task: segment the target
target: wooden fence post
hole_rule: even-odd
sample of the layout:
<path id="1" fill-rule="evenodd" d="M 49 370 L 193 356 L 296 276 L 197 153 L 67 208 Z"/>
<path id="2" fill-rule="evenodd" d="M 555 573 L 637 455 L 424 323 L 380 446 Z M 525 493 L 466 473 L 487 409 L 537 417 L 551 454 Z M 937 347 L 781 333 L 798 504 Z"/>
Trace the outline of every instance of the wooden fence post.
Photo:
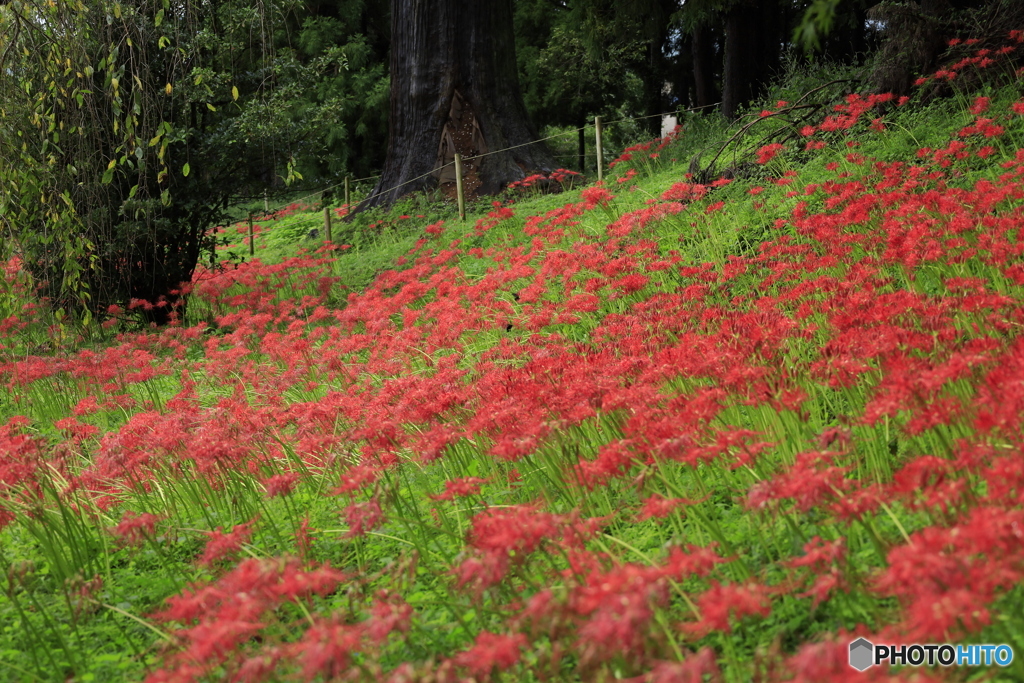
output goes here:
<path id="1" fill-rule="evenodd" d="M 599 182 L 603 180 L 603 158 L 602 135 L 602 125 L 601 118 L 599 115 L 595 120 L 596 150 L 597 177 Z"/>
<path id="2" fill-rule="evenodd" d="M 327 242 L 330 243 L 333 241 L 332 236 L 332 219 L 330 207 L 325 206 L 323 210 L 324 214 L 324 221 L 325 237 Z"/>
<path id="3" fill-rule="evenodd" d="M 347 208 L 350 206 L 350 193 L 349 178 L 347 175 L 344 179 L 344 202 Z"/>
<path id="4" fill-rule="evenodd" d="M 465 204 L 463 179 L 462 162 L 461 155 L 455 152 L 454 159 L 456 178 L 456 183 L 458 207 L 460 220 L 465 220 Z"/>
<path id="5" fill-rule="evenodd" d="M 254 223 L 252 213 L 250 213 L 248 219 L 248 231 L 249 251 L 250 257 L 254 256 L 255 251 L 254 246 Z"/>

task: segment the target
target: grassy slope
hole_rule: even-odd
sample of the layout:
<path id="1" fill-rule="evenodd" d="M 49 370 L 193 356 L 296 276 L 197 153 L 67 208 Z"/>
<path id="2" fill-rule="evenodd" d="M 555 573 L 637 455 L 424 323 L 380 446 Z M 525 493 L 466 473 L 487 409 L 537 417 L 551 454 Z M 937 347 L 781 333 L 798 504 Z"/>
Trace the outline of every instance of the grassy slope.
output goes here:
<path id="1" fill-rule="evenodd" d="M 844 631 L 889 641 L 1021 642 L 1018 479 L 1021 293 L 1021 149 L 1024 133 L 1019 91 L 992 91 L 988 111 L 974 114 L 974 97 L 888 110 L 881 129 L 866 112 L 849 131 L 814 132 L 825 148 L 801 152 L 806 139 L 790 140 L 773 159 L 744 166 L 741 180 L 699 188 L 685 178 L 691 157 L 733 132 L 693 119 L 670 145 L 633 152 L 606 187 L 519 199 L 505 211 L 485 206 L 464 225 L 446 209 L 411 206 L 337 227 L 342 251 L 313 254 L 293 250 L 322 214 L 296 212 L 261 225 L 259 261 L 199 274 L 185 325 L 160 332 L 102 331 L 80 350 L 70 350 L 76 331 L 28 309 L 8 311 L 0 373 L 12 390 L 0 406 L 6 520 L 0 553 L 9 581 L 0 602 L 0 664 L 14 680 L 122 680 L 164 667 L 152 680 L 205 674 L 217 681 L 245 666 L 311 677 L 343 672 L 375 679 L 407 662 L 416 676 L 487 675 L 493 663 L 507 680 L 652 676 L 677 681 L 685 672 L 720 671 L 726 680 L 846 677 Z M 738 168 L 800 112 L 781 105 L 722 157 Z M 1001 134 L 966 133 L 959 130 L 992 118 Z"/>

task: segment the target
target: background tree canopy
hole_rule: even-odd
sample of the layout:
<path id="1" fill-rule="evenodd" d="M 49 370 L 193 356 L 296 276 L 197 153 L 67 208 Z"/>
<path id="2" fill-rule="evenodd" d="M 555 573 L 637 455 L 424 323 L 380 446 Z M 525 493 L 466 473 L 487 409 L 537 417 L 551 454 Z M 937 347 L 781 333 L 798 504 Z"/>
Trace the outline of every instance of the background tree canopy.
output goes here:
<path id="1" fill-rule="evenodd" d="M 224 219 L 227 210 L 310 175 L 326 177 L 371 169 L 383 154 L 359 154 L 362 148 L 373 151 L 382 134 L 380 109 L 387 88 L 382 59 L 387 34 L 375 30 L 380 4 L 357 2 L 330 9 L 346 19 L 288 2 L 270 4 L 151 1 L 54 3 L 29 0 L 0 6 L 0 203 L 5 237 L 3 251 L 20 255 L 36 275 L 53 306 L 89 312 L 144 299 L 147 318 L 160 323 L 170 320 L 203 249 L 213 246 L 209 228 Z"/>
<path id="2" fill-rule="evenodd" d="M 391 46 L 392 3 L 387 0 L 342 0 L 198 3 L 191 0 L 78 0 L 70 2 L 19 0 L 0 4 L 0 256 L 20 255 L 55 308 L 89 314 L 140 299 L 150 321 L 169 322 L 201 255 L 214 244 L 210 228 L 262 197 L 329 188 L 346 176 L 371 176 L 424 131 L 411 130 L 402 139 L 388 133 L 394 65 L 413 64 L 408 45 Z M 882 27 L 892 34 L 882 67 L 875 66 L 875 85 L 897 90 L 938 55 L 945 36 L 969 19 L 971 9 L 1014 5 L 1007 0 L 937 0 L 883 4 L 869 17 L 870 0 L 646 0 L 626 3 L 609 0 L 506 0 L 498 4 L 511 16 L 516 68 L 491 92 L 520 91 L 527 113 L 522 130 L 582 126 L 596 115 L 637 117 L 651 136 L 660 128 L 659 112 L 696 107 L 734 119 L 779 71 L 783 62 L 823 58 L 849 64 L 865 63 Z M 900 32 L 916 36 L 913 51 L 901 44 Z M 505 44 L 488 34 L 482 44 Z"/>

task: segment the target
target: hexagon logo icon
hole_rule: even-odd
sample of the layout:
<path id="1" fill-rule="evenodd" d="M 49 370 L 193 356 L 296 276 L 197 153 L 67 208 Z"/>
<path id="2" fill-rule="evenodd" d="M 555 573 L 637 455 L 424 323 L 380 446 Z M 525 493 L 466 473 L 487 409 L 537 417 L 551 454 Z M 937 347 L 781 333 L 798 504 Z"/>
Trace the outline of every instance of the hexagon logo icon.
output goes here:
<path id="1" fill-rule="evenodd" d="M 859 638 L 849 644 L 849 665 L 859 671 L 863 671 L 873 665 L 873 644 L 864 638 Z"/>

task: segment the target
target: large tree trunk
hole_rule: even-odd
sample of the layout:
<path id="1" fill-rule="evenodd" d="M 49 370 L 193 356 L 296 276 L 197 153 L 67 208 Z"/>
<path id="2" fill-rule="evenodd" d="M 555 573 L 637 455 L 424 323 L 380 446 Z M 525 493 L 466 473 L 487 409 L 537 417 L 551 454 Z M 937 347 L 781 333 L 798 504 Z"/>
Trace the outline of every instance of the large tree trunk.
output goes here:
<path id="1" fill-rule="evenodd" d="M 723 77 L 722 114 L 729 120 L 736 119 L 739 107 L 750 99 L 755 66 L 752 59 L 751 49 L 754 39 L 750 16 L 750 10 L 741 4 L 737 4 L 727 13 L 725 21 L 725 39 Z"/>
<path id="2" fill-rule="evenodd" d="M 781 48 L 781 37 L 780 6 L 774 1 L 747 0 L 736 4 L 728 11 L 725 21 L 725 50 L 723 76 L 722 113 L 727 119 L 735 119 L 741 107 L 751 101 L 778 68 Z"/>
<path id="3" fill-rule="evenodd" d="M 661 137 L 662 118 L 655 115 L 665 110 L 665 81 L 664 70 L 661 64 L 660 52 L 662 43 L 660 39 L 652 39 L 647 42 L 647 59 L 645 79 L 644 100 L 643 104 L 647 117 L 638 121 L 641 127 L 646 128 L 647 133 L 652 137 Z"/>
<path id="4" fill-rule="evenodd" d="M 516 64 L 511 0 L 392 0 L 391 101 L 388 148 L 384 171 L 373 192 L 358 209 L 393 203 L 398 197 L 413 191 L 427 189 L 454 176 L 451 167 L 441 168 L 456 152 L 468 156 L 519 146 L 515 149 L 491 154 L 464 164 L 470 188 L 481 194 L 493 194 L 530 172 L 555 170 L 557 164 L 543 143 L 527 144 L 539 137 L 528 120 L 519 87 Z"/>
<path id="5" fill-rule="evenodd" d="M 693 30 L 691 43 L 693 68 L 694 98 L 694 106 L 699 107 L 698 112 L 702 114 L 707 112 L 710 106 L 718 102 L 715 84 L 714 65 L 714 38 L 710 23 L 704 23 Z"/>

